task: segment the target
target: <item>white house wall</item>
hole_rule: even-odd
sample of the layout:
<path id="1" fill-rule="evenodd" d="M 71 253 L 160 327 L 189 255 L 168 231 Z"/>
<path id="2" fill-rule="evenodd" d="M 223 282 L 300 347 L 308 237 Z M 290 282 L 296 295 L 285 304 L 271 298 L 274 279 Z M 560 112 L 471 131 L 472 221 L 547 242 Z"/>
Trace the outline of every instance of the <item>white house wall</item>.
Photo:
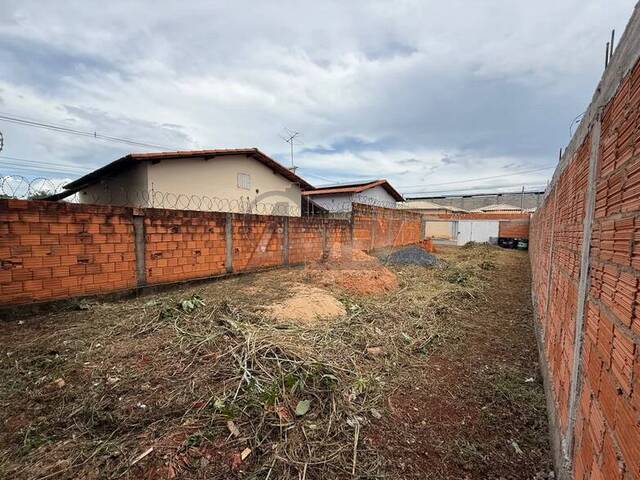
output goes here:
<path id="1" fill-rule="evenodd" d="M 85 204 L 112 205 L 142 207 L 146 207 L 150 206 L 150 201 L 148 191 L 147 162 L 141 162 L 126 170 L 109 178 L 104 178 L 99 182 L 79 191 L 78 194 L 78 202 Z"/>
<path id="2" fill-rule="evenodd" d="M 219 157 L 207 160 L 196 158 L 167 159 L 156 163 L 149 161 L 141 161 L 137 165 L 79 192 L 80 203 L 104 204 L 177 209 L 223 211 L 249 211 L 253 213 L 299 216 L 301 207 L 301 188 L 254 159 L 243 155 Z M 250 189 L 238 188 L 238 173 L 248 174 L 250 178 Z"/>
<path id="3" fill-rule="evenodd" d="M 301 192 L 300 187 L 270 169 L 258 161 L 244 155 L 219 157 L 207 160 L 196 158 L 189 158 L 170 160 L 164 160 L 154 164 L 150 163 L 148 169 L 148 187 L 154 192 L 163 192 L 169 196 L 192 195 L 205 199 L 215 199 L 216 211 L 234 211 L 252 204 L 255 213 L 271 214 L 275 213 L 284 214 L 288 206 L 289 215 L 300 216 Z M 250 189 L 238 188 L 238 173 L 248 174 L 250 178 Z M 279 206 L 277 211 L 271 211 L 271 206 Z M 169 205 L 164 205 L 165 208 L 174 208 Z"/>
<path id="4" fill-rule="evenodd" d="M 312 201 L 331 212 L 350 212 L 353 199 L 353 194 L 349 193 L 340 193 L 338 194 L 314 195 L 309 197 Z"/>
<path id="5" fill-rule="evenodd" d="M 381 186 L 376 186 L 354 195 L 353 202 L 374 205 L 384 206 L 390 208 L 395 208 L 396 204 L 396 199 L 392 196 Z"/>
<path id="6" fill-rule="evenodd" d="M 377 186 L 359 193 L 347 193 L 321 194 L 308 197 L 322 207 L 332 212 L 350 212 L 352 209 L 352 203 L 359 203 L 371 205 L 385 206 L 389 208 L 395 208 L 396 201 L 382 186 Z"/>

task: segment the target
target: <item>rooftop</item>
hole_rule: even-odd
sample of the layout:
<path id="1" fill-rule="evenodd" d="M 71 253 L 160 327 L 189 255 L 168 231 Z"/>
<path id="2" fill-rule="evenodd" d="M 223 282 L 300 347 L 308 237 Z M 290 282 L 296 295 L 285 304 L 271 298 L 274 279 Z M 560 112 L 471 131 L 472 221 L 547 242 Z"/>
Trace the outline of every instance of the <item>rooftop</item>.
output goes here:
<path id="1" fill-rule="evenodd" d="M 397 204 L 398 208 L 409 209 L 432 210 L 448 210 L 446 211 L 465 213 L 468 211 L 466 210 L 452 206 L 442 205 L 432 202 L 424 200 L 409 200 Z"/>
<path id="2" fill-rule="evenodd" d="M 378 180 L 356 183 L 344 184 L 328 185 L 315 188 L 312 190 L 305 191 L 301 194 L 306 196 L 319 195 L 324 195 L 340 193 L 360 193 L 369 189 L 379 186 L 383 187 L 396 201 L 404 201 L 404 199 L 400 193 L 385 179 L 378 179 Z"/>
<path id="3" fill-rule="evenodd" d="M 470 211 L 473 212 L 504 212 L 506 211 L 521 212 L 522 208 L 507 204 L 492 204 L 494 205 L 484 206 Z"/>
<path id="4" fill-rule="evenodd" d="M 211 159 L 219 157 L 238 155 L 246 155 L 258 161 L 292 182 L 298 184 L 304 189 L 312 189 L 313 186 L 283 165 L 268 156 L 256 148 L 240 148 L 236 149 L 218 149 L 175 151 L 144 153 L 131 153 L 95 170 L 64 186 L 65 190 L 78 190 L 94 183 L 105 176 L 117 173 L 128 168 L 139 161 L 147 161 L 192 158 L 202 158 Z"/>

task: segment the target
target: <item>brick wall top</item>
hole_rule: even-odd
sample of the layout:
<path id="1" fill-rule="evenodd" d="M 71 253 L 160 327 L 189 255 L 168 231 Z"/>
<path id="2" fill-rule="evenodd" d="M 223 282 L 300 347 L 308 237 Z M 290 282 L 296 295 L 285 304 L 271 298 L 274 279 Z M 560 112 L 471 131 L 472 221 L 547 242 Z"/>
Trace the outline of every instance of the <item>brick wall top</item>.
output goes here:
<path id="1" fill-rule="evenodd" d="M 126 207 L 95 205 L 79 204 L 63 202 L 55 202 L 40 200 L 0 199 L 0 211 L 17 210 L 28 210 L 32 212 L 69 213 L 113 214 L 111 215 L 131 215 L 134 208 Z"/>
<path id="2" fill-rule="evenodd" d="M 392 209 L 381 207 L 363 204 L 354 203 L 352 207 L 352 213 L 357 216 L 360 215 L 370 215 L 374 214 L 377 216 L 391 216 L 395 218 L 412 219 L 419 221 L 422 218 L 423 214 L 411 211 L 400 209 Z"/>

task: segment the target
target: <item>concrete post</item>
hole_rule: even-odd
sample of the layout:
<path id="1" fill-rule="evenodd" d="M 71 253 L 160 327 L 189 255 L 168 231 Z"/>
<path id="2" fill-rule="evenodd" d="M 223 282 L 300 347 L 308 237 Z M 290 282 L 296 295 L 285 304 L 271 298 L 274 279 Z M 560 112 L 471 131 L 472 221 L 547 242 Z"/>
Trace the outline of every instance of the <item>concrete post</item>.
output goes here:
<path id="1" fill-rule="evenodd" d="M 283 220 L 283 265 L 289 265 L 289 217 L 284 217 Z"/>
<path id="2" fill-rule="evenodd" d="M 140 287 L 147 285 L 146 272 L 146 261 L 145 257 L 146 251 L 144 220 L 144 214 L 137 209 L 134 209 L 133 220 L 135 249 L 136 269 L 136 278 L 137 286 Z"/>
<path id="3" fill-rule="evenodd" d="M 591 132 L 591 146 L 589 162 L 589 169 L 587 189 L 585 195 L 585 216 L 583 222 L 583 229 L 580 272 L 575 323 L 575 331 L 569 402 L 569 411 L 567 432 L 564 444 L 565 463 L 568 467 L 568 471 L 571 471 L 571 461 L 574 438 L 574 432 L 580 387 L 580 378 L 582 349 L 584 330 L 585 306 L 590 282 L 589 281 L 590 254 L 592 227 L 595 207 L 596 183 L 596 176 L 597 172 L 601 131 L 601 122 L 598 114 Z"/>
<path id="4" fill-rule="evenodd" d="M 233 213 L 226 213 L 225 234 L 225 265 L 227 273 L 233 273 Z"/>
<path id="5" fill-rule="evenodd" d="M 549 266 L 547 274 L 546 300 L 544 321 L 541 325 L 541 330 L 543 345 L 546 337 L 546 333 L 545 324 L 548 320 L 549 307 L 551 302 L 550 296 L 551 290 L 551 284 L 553 265 L 553 253 L 555 234 L 555 220 L 557 208 L 557 193 L 559 186 L 557 183 L 554 188 L 554 199 L 552 216 L 551 235 L 548 264 Z"/>
<path id="6" fill-rule="evenodd" d="M 371 243 L 370 247 L 370 251 L 374 249 L 375 247 L 375 225 L 376 221 L 375 216 L 376 213 L 375 210 L 371 209 L 371 213 L 370 234 Z"/>
<path id="7" fill-rule="evenodd" d="M 324 261 L 327 257 L 328 253 L 328 243 L 326 227 L 326 223 L 323 218 L 322 223 L 321 235 L 322 251 L 322 258 Z"/>

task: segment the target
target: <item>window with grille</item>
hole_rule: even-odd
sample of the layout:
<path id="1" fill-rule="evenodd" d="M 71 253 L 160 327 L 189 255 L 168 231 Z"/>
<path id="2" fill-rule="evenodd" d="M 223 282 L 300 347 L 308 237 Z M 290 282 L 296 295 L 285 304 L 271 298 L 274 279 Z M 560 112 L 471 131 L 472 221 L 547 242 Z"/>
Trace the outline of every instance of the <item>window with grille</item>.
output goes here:
<path id="1" fill-rule="evenodd" d="M 237 178 L 237 187 L 241 189 L 249 190 L 251 186 L 250 174 L 240 173 L 238 173 Z"/>

